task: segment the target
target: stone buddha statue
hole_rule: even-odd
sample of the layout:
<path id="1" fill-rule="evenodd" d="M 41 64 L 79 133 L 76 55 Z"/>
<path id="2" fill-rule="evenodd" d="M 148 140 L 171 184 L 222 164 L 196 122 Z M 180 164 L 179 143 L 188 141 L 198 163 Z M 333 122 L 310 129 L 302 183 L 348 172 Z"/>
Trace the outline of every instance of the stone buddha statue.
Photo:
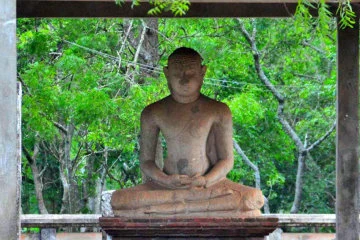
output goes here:
<path id="1" fill-rule="evenodd" d="M 168 65 L 164 69 L 170 91 L 170 95 L 146 107 L 141 113 L 140 166 L 146 178 L 146 183 L 131 188 L 118 190 L 113 193 L 111 203 L 115 216 L 128 217 L 247 217 L 259 216 L 264 200 L 261 190 L 232 182 L 226 178 L 234 163 L 232 137 L 232 118 L 231 113 L 227 105 L 209 98 L 201 94 L 200 91 L 206 71 L 206 66 L 202 65 L 202 58 L 194 49 L 182 47 L 174 51 L 168 58 Z M 162 170 L 157 166 L 155 160 L 158 138 L 160 131 L 164 137 L 167 145 L 167 157 L 164 161 Z"/>

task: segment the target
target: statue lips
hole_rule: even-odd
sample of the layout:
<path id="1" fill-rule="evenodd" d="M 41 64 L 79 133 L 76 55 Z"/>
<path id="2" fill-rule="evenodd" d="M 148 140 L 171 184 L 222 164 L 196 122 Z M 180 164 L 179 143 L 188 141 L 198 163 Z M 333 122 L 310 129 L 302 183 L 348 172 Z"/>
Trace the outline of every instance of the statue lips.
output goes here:
<path id="1" fill-rule="evenodd" d="M 194 86 L 193 88 L 193 84 L 190 84 L 192 83 L 188 81 L 188 82 L 182 84 L 180 83 L 177 88 L 177 90 L 185 95 L 185 96 L 192 93 Z"/>

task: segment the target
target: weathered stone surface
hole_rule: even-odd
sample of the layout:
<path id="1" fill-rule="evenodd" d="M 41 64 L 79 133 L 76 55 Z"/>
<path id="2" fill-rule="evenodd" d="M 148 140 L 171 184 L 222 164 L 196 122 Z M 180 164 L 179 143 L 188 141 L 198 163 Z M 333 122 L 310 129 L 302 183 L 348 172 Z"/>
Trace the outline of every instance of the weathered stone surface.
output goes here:
<path id="1" fill-rule="evenodd" d="M 336 164 L 336 239 L 359 239 L 360 228 L 358 219 L 359 213 L 358 199 L 359 195 L 359 122 L 358 112 L 359 100 L 359 18 L 354 23 L 354 27 L 350 28 L 342 29 L 338 26 L 338 53 L 337 58 L 338 68 L 337 93 L 337 127 L 336 131 L 337 135 Z"/>
<path id="2" fill-rule="evenodd" d="M 47 228 L 45 229 L 41 229 L 41 237 L 40 239 L 52 240 L 56 240 L 56 229 L 54 228 Z"/>
<path id="3" fill-rule="evenodd" d="M 110 190 L 112 191 L 104 191 L 101 196 L 101 212 L 102 216 L 113 216 L 113 213 L 112 208 L 110 203 L 112 194 L 113 194 L 114 190 Z"/>
<path id="4" fill-rule="evenodd" d="M 188 239 L 199 239 L 203 238 L 212 239 L 228 238 L 235 239 L 264 239 L 264 237 L 275 230 L 278 225 L 278 220 L 275 218 L 265 218 L 261 217 L 255 218 L 196 218 L 188 219 L 178 218 L 156 219 L 130 219 L 114 217 L 112 218 L 104 218 L 100 218 L 100 224 L 103 229 L 115 239 L 117 239 L 117 237 L 133 239 L 139 238 L 144 239 L 167 239 L 181 238 Z"/>
<path id="5" fill-rule="evenodd" d="M 171 95 L 160 100 L 146 107 L 141 114 L 140 159 L 140 167 L 148 182 L 132 188 L 118 190 L 113 193 L 111 203 L 115 215 L 125 217 L 157 218 L 174 216 L 179 217 L 252 217 L 261 215 L 260 209 L 264 203 L 264 199 L 260 190 L 232 182 L 226 178 L 234 163 L 232 137 L 232 118 L 230 110 L 227 105 L 209 98 L 201 94 L 200 91 L 206 71 L 206 66 L 202 65 L 202 58 L 195 50 L 187 48 L 179 48 L 172 53 L 168 60 L 168 65 L 164 70 Z M 161 131 L 167 145 L 167 156 L 161 170 L 156 163 L 156 153 L 158 137 Z"/>
<path id="6" fill-rule="evenodd" d="M 282 234 L 283 232 L 281 228 L 277 228 L 276 230 L 269 235 L 266 239 L 267 240 L 282 240 Z"/>
<path id="7" fill-rule="evenodd" d="M 19 238 L 20 220 L 20 188 L 21 182 L 20 151 L 20 139 L 21 139 L 19 127 L 20 125 L 18 120 L 20 111 L 17 99 L 16 66 L 16 0 L 0 0 L 0 92 L 0 184 L 1 188 L 0 201 L 0 239 L 10 240 Z"/>

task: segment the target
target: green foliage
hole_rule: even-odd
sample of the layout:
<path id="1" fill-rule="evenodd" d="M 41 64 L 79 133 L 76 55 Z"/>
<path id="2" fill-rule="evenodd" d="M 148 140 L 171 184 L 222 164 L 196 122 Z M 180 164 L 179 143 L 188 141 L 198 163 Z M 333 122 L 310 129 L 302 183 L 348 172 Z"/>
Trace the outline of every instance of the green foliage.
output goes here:
<path id="1" fill-rule="evenodd" d="M 162 12 L 170 11 L 176 16 L 181 16 L 185 15 L 188 10 L 189 10 L 190 2 L 189 0 L 177 0 L 173 1 L 167 0 L 151 0 L 149 1 L 154 7 L 148 11 L 149 16 L 150 15 L 157 15 L 161 13 Z"/>
<path id="2" fill-rule="evenodd" d="M 340 19 L 339 23 L 341 28 L 343 29 L 347 27 L 353 28 L 354 25 L 356 20 L 356 15 L 354 11 L 352 10 L 351 1 L 349 0 L 345 0 L 347 1 L 339 1 L 339 6 L 337 12 L 337 13 L 340 17 Z"/>
<path id="3" fill-rule="evenodd" d="M 40 232 L 40 228 L 22 228 L 21 231 L 23 233 L 39 233 Z"/>
<path id="4" fill-rule="evenodd" d="M 121 19 L 56 19 L 50 20 L 20 19 L 18 26 L 19 78 L 23 83 L 23 145 L 32 153 L 36 141 L 40 142 L 41 151 L 37 159 L 37 165 L 43 171 L 44 195 L 49 212 L 58 213 L 61 208 L 62 186 L 59 175 L 60 171 L 59 153 L 65 143 L 64 135 L 53 123 L 74 127 L 71 145 L 68 174 L 73 173 L 72 183 L 78 196 L 83 199 L 96 195 L 95 184 L 101 176 L 101 172 L 106 168 L 106 187 L 110 189 L 129 187 L 142 182 L 139 167 L 139 147 L 140 113 L 145 106 L 164 97 L 169 94 L 164 76 L 160 73 L 161 67 L 166 65 L 166 58 L 176 48 L 182 46 L 192 47 L 200 52 L 208 68 L 202 93 L 228 104 L 233 113 L 234 137 L 251 161 L 259 167 L 261 175 L 261 184 L 264 195 L 269 197 L 271 212 L 288 212 L 292 203 L 296 176 L 296 147 L 279 122 L 277 116 L 277 103 L 267 88 L 263 86 L 256 73 L 252 55 L 235 19 L 159 19 L 159 62 L 151 66 L 160 76 L 152 77 L 141 72 L 143 64 L 136 67 L 134 84 L 125 77 L 127 63 L 132 61 L 137 48 L 127 42 L 119 60 L 119 50 L 124 42 L 124 36 L 127 28 Z M 303 14 L 310 22 L 299 23 L 293 19 L 267 19 L 245 20 L 244 24 L 249 29 L 256 26 L 256 39 L 261 56 L 261 63 L 265 74 L 286 99 L 285 116 L 302 140 L 312 143 L 327 131 L 335 116 L 336 51 L 334 38 L 335 22 L 331 20 L 322 21 L 328 14 L 327 5 L 320 1 L 317 7 L 322 19 L 316 19 L 305 12 L 307 5 L 299 5 Z M 305 184 L 301 212 L 334 212 L 334 141 L 332 136 L 311 153 L 304 176 Z M 23 208 L 25 213 L 38 213 L 30 164 L 23 158 Z M 235 181 L 254 186 L 254 174 L 235 151 L 235 165 L 228 177 Z M 139 37 L 141 22 L 134 19 L 132 37 Z M 84 203 L 77 211 L 90 212 L 90 207 Z M 169 5 L 161 10 L 173 11 Z M 156 4 L 171 4 L 159 0 Z M 109 149 L 106 160 L 104 149 Z M 318 34 L 326 30 L 326 35 Z"/>
<path id="5" fill-rule="evenodd" d="M 137 6 L 141 3 L 140 2 L 139 0 L 132 0 L 132 7 Z M 115 0 L 115 3 L 121 6 L 125 1 L 126 0 Z"/>
<path id="6" fill-rule="evenodd" d="M 259 89 L 255 86 L 248 85 L 250 86 L 245 87 L 242 93 L 231 97 L 229 100 L 224 101 L 230 108 L 233 115 L 233 121 L 237 124 L 241 124 L 241 126 L 246 126 L 257 125 L 258 122 L 264 119 L 265 115 L 265 110 L 261 104 L 259 97 Z"/>
<path id="7" fill-rule="evenodd" d="M 188 10 L 189 10 L 190 2 L 189 0 L 150 0 L 149 3 L 153 6 L 148 12 L 149 15 L 158 15 L 164 12 L 170 11 L 175 16 L 181 16 L 185 15 Z M 140 5 L 140 1 L 138 0 L 133 0 L 132 3 L 132 7 L 134 7 Z M 124 0 L 115 0 L 115 3 L 121 6 L 124 2 Z"/>
<path id="8" fill-rule="evenodd" d="M 295 16 L 298 21 L 298 29 L 302 29 L 301 25 L 316 25 L 316 28 L 321 34 L 326 35 L 328 30 L 328 25 L 331 21 L 330 18 L 334 17 L 329 8 L 328 3 L 324 0 L 299 0 L 298 3 Z M 337 9 L 336 14 L 339 18 L 340 29 L 343 29 L 348 27 L 353 28 L 356 20 L 356 15 L 352 8 L 351 4 L 351 0 L 342 0 L 344 1 L 339 1 L 339 5 Z M 315 11 L 317 11 L 318 17 L 314 18 L 311 13 Z"/>

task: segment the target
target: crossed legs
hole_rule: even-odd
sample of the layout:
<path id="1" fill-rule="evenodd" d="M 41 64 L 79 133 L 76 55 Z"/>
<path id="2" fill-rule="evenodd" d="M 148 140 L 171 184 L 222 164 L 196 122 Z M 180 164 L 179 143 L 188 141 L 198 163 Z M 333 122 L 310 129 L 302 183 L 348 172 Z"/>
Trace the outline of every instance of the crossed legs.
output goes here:
<path id="1" fill-rule="evenodd" d="M 263 197 L 260 190 L 235 183 L 226 179 L 208 188 L 194 189 L 179 190 L 167 189 L 150 182 L 132 188 L 120 190 L 114 192 L 111 202 L 113 209 L 120 213 L 130 211 L 142 215 L 155 215 L 182 214 L 225 211 L 238 211 L 242 212 L 251 211 L 259 211 L 263 204 Z"/>

